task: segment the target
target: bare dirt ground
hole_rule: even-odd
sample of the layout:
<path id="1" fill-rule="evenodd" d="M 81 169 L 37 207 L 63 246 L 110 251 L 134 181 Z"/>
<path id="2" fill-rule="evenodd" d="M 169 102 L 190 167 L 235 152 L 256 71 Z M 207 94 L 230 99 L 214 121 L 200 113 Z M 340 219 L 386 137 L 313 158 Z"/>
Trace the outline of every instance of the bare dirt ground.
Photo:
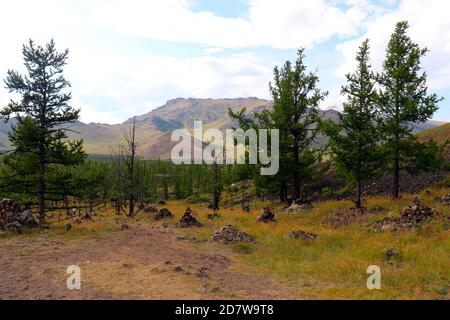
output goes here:
<path id="1" fill-rule="evenodd" d="M 277 282 L 266 275 L 257 275 L 233 266 L 233 254 L 231 250 L 211 243 L 198 244 L 183 239 L 179 230 L 171 227 L 136 223 L 130 224 L 131 229 L 78 239 L 58 237 L 43 233 L 26 236 L 0 239 L 0 299 L 240 299 L 279 299 L 298 298 L 300 292 L 289 284 Z M 67 277 L 66 270 L 69 265 L 78 265 L 81 269 L 81 290 L 68 290 L 66 284 Z"/>

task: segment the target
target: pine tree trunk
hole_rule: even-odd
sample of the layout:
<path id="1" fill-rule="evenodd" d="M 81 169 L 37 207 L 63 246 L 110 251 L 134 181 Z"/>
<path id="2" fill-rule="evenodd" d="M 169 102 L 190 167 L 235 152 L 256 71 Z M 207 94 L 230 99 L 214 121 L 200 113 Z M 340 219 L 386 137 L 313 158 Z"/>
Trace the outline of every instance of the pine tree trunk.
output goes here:
<path id="1" fill-rule="evenodd" d="M 361 179 L 358 179 L 357 183 L 356 198 L 356 208 L 362 208 L 361 193 Z"/>
<path id="2" fill-rule="evenodd" d="M 392 197 L 396 200 L 399 196 L 399 159 L 397 155 L 394 161 L 394 170 L 393 174 L 394 174 L 393 180 L 393 184 Z"/>
<path id="3" fill-rule="evenodd" d="M 300 163 L 299 154 L 299 150 L 298 139 L 295 135 L 294 137 L 293 148 L 293 158 L 294 162 L 293 171 L 293 195 L 292 200 L 294 201 L 299 199 L 300 197 L 300 187 L 299 166 L 299 161 Z"/>
<path id="4" fill-rule="evenodd" d="M 280 186 L 279 195 L 280 200 L 281 202 L 285 202 L 287 200 L 286 197 L 286 186 L 284 182 L 282 182 Z"/>
<path id="5" fill-rule="evenodd" d="M 39 159 L 38 185 L 38 190 L 39 212 L 39 224 L 42 225 L 45 223 L 45 162 L 44 151 L 42 146 L 40 146 Z"/>

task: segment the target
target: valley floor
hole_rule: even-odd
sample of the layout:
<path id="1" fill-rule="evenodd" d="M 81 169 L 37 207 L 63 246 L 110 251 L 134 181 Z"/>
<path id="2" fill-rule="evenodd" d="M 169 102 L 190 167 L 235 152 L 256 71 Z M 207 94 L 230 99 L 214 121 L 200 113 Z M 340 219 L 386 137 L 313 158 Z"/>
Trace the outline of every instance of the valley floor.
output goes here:
<path id="1" fill-rule="evenodd" d="M 63 230 L 66 222 L 52 222 L 50 230 L 31 231 L 20 235 L 0 234 L 0 299 L 322 299 L 449 299 L 450 281 L 450 240 L 448 226 L 450 210 L 439 202 L 439 197 L 450 192 L 450 188 L 438 187 L 420 195 L 424 203 L 435 209 L 438 217 L 418 229 L 410 231 L 376 233 L 368 231 L 367 225 L 401 209 L 410 202 L 411 196 L 407 195 L 395 202 L 385 197 L 372 197 L 366 200 L 367 207 L 380 206 L 384 209 L 338 227 L 329 225 L 326 220 L 341 209 L 351 207 L 349 201 L 327 201 L 314 203 L 314 208 L 296 213 L 285 213 L 279 204 L 273 204 L 277 222 L 266 224 L 256 222 L 257 217 L 268 203 L 253 203 L 251 213 L 241 211 L 238 207 L 221 210 L 221 218 L 208 220 L 206 215 L 212 212 L 203 206 L 177 201 L 170 202 L 167 206 L 175 215 L 173 219 L 155 222 L 148 213 L 140 212 L 133 218 L 117 217 L 109 210 L 99 211 L 93 220 L 74 225 L 70 231 Z M 230 245 L 210 241 L 213 232 L 226 224 L 231 224 L 254 236 L 257 243 Z M 202 228 L 182 229 L 174 227 L 188 205 L 192 208 L 198 220 L 206 225 Z M 66 267 L 77 264 L 81 269 L 81 290 L 68 290 L 66 286 Z M 366 270 L 369 265 L 378 265 L 381 270 L 381 290 L 369 290 L 366 286 L 367 275 Z M 286 236 L 290 231 L 299 229 L 318 234 L 318 239 L 309 241 L 295 240 Z M 399 254 L 387 260 L 384 251 L 393 247 Z M 130 229 L 120 228 L 126 223 Z"/>

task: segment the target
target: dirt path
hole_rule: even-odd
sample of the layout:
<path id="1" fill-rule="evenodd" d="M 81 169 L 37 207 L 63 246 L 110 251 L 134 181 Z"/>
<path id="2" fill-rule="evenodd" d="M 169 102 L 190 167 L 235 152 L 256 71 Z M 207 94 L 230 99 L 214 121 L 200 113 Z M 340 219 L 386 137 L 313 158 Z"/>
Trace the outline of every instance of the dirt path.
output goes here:
<path id="1" fill-rule="evenodd" d="M 236 298 L 261 299 L 280 299 L 295 298 L 299 295 L 294 289 L 270 279 L 267 275 L 254 275 L 244 272 L 233 266 L 230 250 L 223 245 L 210 243 L 194 244 L 189 241 L 180 240 L 180 230 L 153 225 L 143 225 L 136 224 L 129 230 L 110 233 L 100 238 L 93 238 L 81 240 L 60 240 L 56 237 L 42 235 L 23 238 L 0 239 L 0 299 L 232 299 Z M 66 286 L 66 268 L 70 265 L 80 265 L 82 286 L 81 290 L 68 290 Z"/>

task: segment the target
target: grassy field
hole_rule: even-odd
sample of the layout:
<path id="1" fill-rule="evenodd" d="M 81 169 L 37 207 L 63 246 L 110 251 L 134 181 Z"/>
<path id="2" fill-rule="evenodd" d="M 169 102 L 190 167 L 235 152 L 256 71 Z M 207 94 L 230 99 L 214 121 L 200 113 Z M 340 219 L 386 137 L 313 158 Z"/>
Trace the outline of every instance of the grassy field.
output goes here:
<path id="1" fill-rule="evenodd" d="M 344 227 L 335 228 L 324 222 L 326 215 L 332 215 L 339 208 L 349 208 L 353 203 L 345 201 L 327 201 L 316 203 L 313 209 L 293 214 L 284 213 L 278 206 L 277 222 L 268 224 L 256 223 L 256 213 L 248 214 L 238 209 L 222 211 L 223 219 L 207 223 L 206 228 L 189 232 L 198 239 L 207 241 L 211 236 L 211 232 L 225 224 L 231 224 L 256 237 L 256 244 L 238 244 L 233 249 L 237 254 L 235 268 L 249 268 L 254 272 L 261 272 L 304 287 L 305 298 L 349 299 L 394 299 L 449 298 L 450 282 L 450 242 L 449 231 L 444 228 L 444 215 L 449 215 L 449 208 L 442 207 L 435 198 L 449 193 L 449 189 L 435 188 L 428 194 L 422 194 L 423 202 L 436 209 L 440 216 L 432 222 L 412 231 L 377 233 L 368 231 L 367 224 L 383 218 L 390 212 L 398 213 L 400 209 L 409 204 L 412 195 L 404 195 L 402 200 L 395 202 L 385 197 L 370 197 L 366 203 L 366 207 L 381 206 L 387 210 L 382 213 L 368 215 L 362 220 Z M 382 276 L 382 290 L 368 290 L 366 286 L 366 270 L 369 265 L 380 265 Z M 287 236 L 290 231 L 299 229 L 317 234 L 319 239 L 313 241 L 295 240 Z M 399 251 L 399 256 L 388 262 L 383 251 L 392 247 Z M 207 210 L 196 208 L 201 218 Z M 260 202 L 259 207 L 266 205 Z"/>
<path id="2" fill-rule="evenodd" d="M 403 195 L 402 199 L 394 201 L 386 197 L 371 197 L 366 199 L 365 204 L 368 208 L 379 206 L 385 208 L 382 212 L 364 215 L 362 219 L 341 227 L 334 227 L 328 223 L 326 218 L 335 214 L 342 208 L 349 208 L 353 203 L 346 201 L 325 201 L 315 203 L 312 209 L 294 213 L 286 213 L 279 204 L 257 202 L 251 203 L 252 212 L 244 212 L 239 207 L 222 209 L 220 218 L 213 220 L 207 219 L 206 215 L 211 212 L 206 207 L 182 201 L 172 201 L 166 206 L 175 214 L 175 219 L 164 221 L 170 226 L 165 230 L 174 230 L 177 239 L 184 238 L 183 245 L 200 251 L 205 249 L 226 255 L 231 260 L 228 270 L 270 278 L 294 292 L 294 298 L 310 299 L 449 299 L 450 283 L 450 239 L 447 224 L 450 209 L 439 202 L 442 195 L 450 193 L 450 188 L 437 186 L 421 194 L 421 201 L 436 210 L 436 218 L 413 231 L 374 233 L 368 230 L 367 225 L 388 215 L 394 216 L 411 201 L 412 195 Z M 121 217 L 119 225 L 111 209 L 102 212 L 102 218 L 73 225 L 73 229 L 69 233 L 63 230 L 65 222 L 53 223 L 45 236 L 55 239 L 72 243 L 113 237 L 120 232 L 120 224 L 161 226 L 162 221 L 154 222 L 149 215 L 141 212 L 134 218 Z M 219 243 L 211 243 L 210 239 L 214 231 L 229 223 L 256 237 L 256 244 L 245 243 L 230 245 Z M 188 205 L 196 214 L 196 218 L 204 224 L 204 228 L 179 229 L 174 226 Z M 378 265 L 381 269 L 381 290 L 368 290 L 366 284 L 368 265 Z M 265 224 L 256 221 L 263 207 L 271 205 L 276 215 L 277 222 Z M 122 269 L 105 261 L 102 266 L 108 276 L 92 278 L 97 284 L 122 272 Z M 299 229 L 317 234 L 317 240 L 296 240 L 289 237 L 288 232 Z M 132 279 L 138 279 L 146 273 L 152 274 L 152 283 L 164 283 L 164 279 L 149 271 L 158 269 L 140 268 L 138 262 Z M 388 262 L 384 252 L 387 248 L 395 248 L 400 254 Z M 32 239 L 42 235 L 37 231 L 18 236 L 22 239 Z M 132 291 L 133 283 L 128 279 L 121 283 Z M 0 241 L 4 242 L 16 235 L 3 234 Z M 221 298 L 235 297 L 224 293 Z M 187 286 L 188 282 L 183 282 L 182 288 Z"/>

